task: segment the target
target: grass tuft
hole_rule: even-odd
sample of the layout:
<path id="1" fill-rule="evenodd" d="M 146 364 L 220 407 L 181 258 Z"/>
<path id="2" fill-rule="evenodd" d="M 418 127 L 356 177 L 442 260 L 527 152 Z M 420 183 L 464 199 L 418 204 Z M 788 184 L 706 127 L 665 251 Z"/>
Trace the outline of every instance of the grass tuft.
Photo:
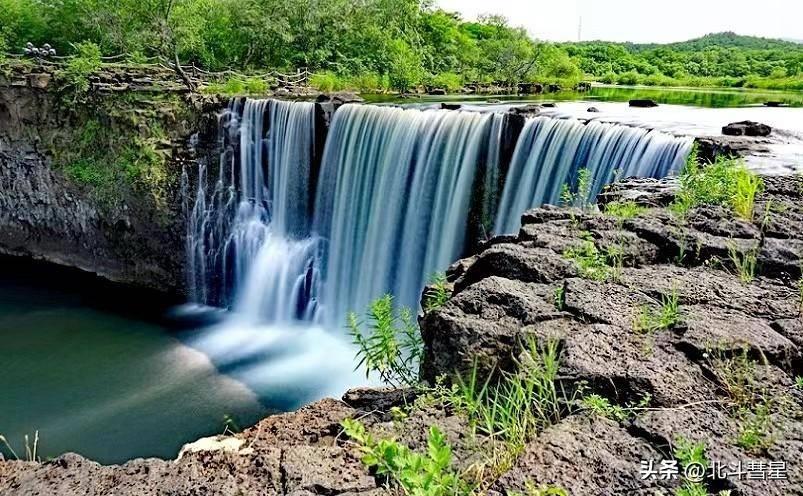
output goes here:
<path id="1" fill-rule="evenodd" d="M 743 252 L 739 250 L 735 243 L 731 242 L 728 247 L 729 257 L 735 268 L 742 283 L 748 284 L 754 281 L 756 274 L 759 246 L 747 250 Z"/>
<path id="2" fill-rule="evenodd" d="M 617 280 L 621 274 L 621 270 L 623 263 L 623 252 L 621 248 L 617 246 L 611 247 L 604 251 L 599 250 L 596 246 L 590 233 L 586 232 L 581 235 L 582 239 L 579 245 L 570 248 L 564 251 L 563 257 L 574 261 L 581 276 L 585 278 L 597 281 Z"/>
<path id="3" fill-rule="evenodd" d="M 615 201 L 607 204 L 604 208 L 604 213 L 620 220 L 631 219 L 635 218 L 646 212 L 648 208 L 637 204 L 636 202 L 628 200 L 629 201 Z"/>
<path id="4" fill-rule="evenodd" d="M 674 288 L 670 294 L 661 296 L 661 305 L 657 310 L 647 305 L 642 306 L 640 310 L 634 318 L 633 327 L 634 331 L 638 333 L 649 334 L 674 327 L 680 321 L 679 298 L 678 292 Z"/>
<path id="5" fill-rule="evenodd" d="M 719 157 L 711 164 L 701 165 L 693 152 L 679 178 L 680 187 L 675 200 L 669 208 L 683 218 L 693 208 L 704 204 L 723 205 L 731 208 L 737 217 L 753 222 L 756 197 L 763 187 L 763 182 L 761 178 L 746 168 L 742 159 Z"/>

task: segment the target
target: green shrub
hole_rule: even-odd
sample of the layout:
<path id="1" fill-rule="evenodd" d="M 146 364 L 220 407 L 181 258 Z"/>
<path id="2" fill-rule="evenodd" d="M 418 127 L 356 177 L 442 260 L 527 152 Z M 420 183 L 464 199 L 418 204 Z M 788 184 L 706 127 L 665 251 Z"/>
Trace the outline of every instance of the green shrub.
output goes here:
<path id="1" fill-rule="evenodd" d="M 350 313 L 347 318 L 347 324 L 354 343 L 358 348 L 357 355 L 358 363 L 356 369 L 364 365 L 367 375 L 373 372 L 377 373 L 384 382 L 394 386 L 413 386 L 418 384 L 417 365 L 422 353 L 423 343 L 412 312 L 408 308 L 395 309 L 392 296 L 387 295 L 371 303 L 366 313 L 367 322 L 361 321 L 355 313 Z M 365 325 L 369 328 L 363 331 Z"/>
<path id="2" fill-rule="evenodd" d="M 452 452 L 442 432 L 435 425 L 429 428 L 426 454 L 417 453 L 407 446 L 392 439 L 375 439 L 358 420 L 346 419 L 341 424 L 346 434 L 356 442 L 362 454 L 363 465 L 376 470 L 377 475 L 389 477 L 392 482 L 396 484 L 407 494 L 413 496 L 458 496 L 470 494 L 470 486 L 460 478 L 456 470 L 451 467 Z"/>
<path id="3" fill-rule="evenodd" d="M 403 94 L 408 92 L 412 88 L 420 83 L 423 78 L 424 74 L 421 55 L 405 41 L 401 39 L 394 39 L 389 45 L 389 51 L 390 67 L 388 73 L 390 85 L 393 89 Z"/>
<path id="4" fill-rule="evenodd" d="M 90 87 L 89 76 L 100 69 L 102 64 L 100 47 L 92 42 L 86 41 L 75 45 L 76 54 L 68 62 L 66 67 L 60 74 L 68 86 L 72 87 L 75 93 L 86 93 Z"/>
<path id="5" fill-rule="evenodd" d="M 361 72 L 359 74 L 349 77 L 347 82 L 347 86 L 352 89 L 362 93 L 379 93 L 387 91 L 389 87 L 389 83 L 387 77 L 373 72 Z"/>
<path id="6" fill-rule="evenodd" d="M 461 76 L 456 73 L 439 73 L 432 77 L 430 83 L 433 87 L 445 89 L 449 93 L 454 93 L 459 91 L 463 86 L 463 80 Z"/>
<path id="7" fill-rule="evenodd" d="M 311 86 L 319 91 L 326 93 L 336 91 L 341 91 L 347 88 L 347 84 L 345 79 L 332 72 L 323 71 L 310 75 L 309 85 Z"/>

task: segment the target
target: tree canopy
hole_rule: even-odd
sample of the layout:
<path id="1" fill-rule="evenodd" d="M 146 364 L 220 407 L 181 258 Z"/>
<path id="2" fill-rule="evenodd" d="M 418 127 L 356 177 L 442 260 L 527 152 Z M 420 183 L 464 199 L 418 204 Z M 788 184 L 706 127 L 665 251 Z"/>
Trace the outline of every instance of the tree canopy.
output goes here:
<path id="1" fill-rule="evenodd" d="M 0 48 L 19 53 L 27 42 L 53 45 L 60 54 L 72 54 L 81 42 L 95 43 L 104 56 L 124 54 L 132 62 L 156 55 L 195 64 L 208 70 L 235 69 L 243 71 L 309 69 L 320 74 L 320 80 L 334 82 L 346 76 L 356 84 L 392 86 L 399 89 L 421 84 L 455 87 L 470 81 L 515 83 L 532 81 L 575 83 L 585 78 L 617 83 L 749 86 L 774 80 L 778 86 L 797 84 L 803 80 L 803 44 L 724 33 L 668 45 L 641 45 L 609 42 L 547 43 L 535 39 L 500 16 L 486 16 L 472 22 L 433 6 L 431 0 L 115 0 L 0 0 Z"/>

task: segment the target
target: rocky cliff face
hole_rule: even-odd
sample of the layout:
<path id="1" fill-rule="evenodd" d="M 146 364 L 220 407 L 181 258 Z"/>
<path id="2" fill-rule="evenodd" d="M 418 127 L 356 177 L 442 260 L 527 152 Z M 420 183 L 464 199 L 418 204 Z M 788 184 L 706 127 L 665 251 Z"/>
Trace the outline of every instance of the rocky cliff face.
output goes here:
<path id="1" fill-rule="evenodd" d="M 215 142 L 215 105 L 204 106 L 177 93 L 178 88 L 114 86 L 116 92 L 98 90 L 78 100 L 60 91 L 50 75 L 21 72 L 0 77 L 0 253 L 36 258 L 89 271 L 111 280 L 171 292 L 181 292 L 184 285 L 184 223 L 180 192 L 180 180 L 183 168 L 209 153 Z M 200 135 L 195 147 L 190 146 L 190 137 Z M 102 88 L 112 88 L 111 83 L 98 83 Z"/>
<path id="2" fill-rule="evenodd" d="M 453 296 L 421 319 L 426 350 L 421 375 L 430 379 L 479 366 L 481 377 L 503 370 L 516 373 L 521 342 L 558 342 L 559 369 L 556 377 L 564 393 L 563 416 L 529 440 L 510 463 L 493 462 L 497 471 L 476 471 L 484 462 L 483 447 L 490 439 L 472 431 L 463 410 L 429 397 L 416 402 L 413 390 L 360 389 L 347 392 L 342 401 L 324 400 L 292 413 L 270 417 L 241 434 L 190 444 L 176 461 L 135 460 L 120 466 L 102 466 L 71 453 L 45 463 L 0 462 L 0 495 L 56 494 L 179 495 L 201 494 L 318 495 L 400 493 L 399 489 L 362 466 L 357 448 L 341 431 L 340 421 L 358 417 L 376 437 L 393 438 L 422 453 L 426 452 L 428 427 L 439 426 L 452 448 L 453 466 L 463 474 L 482 477 L 487 494 L 522 495 L 531 487 L 559 486 L 572 495 L 670 495 L 688 481 L 681 476 L 667 479 L 641 476 L 642 462 L 670 460 L 682 440 L 702 444 L 710 463 L 740 464 L 754 471 L 701 482 L 706 494 L 757 495 L 803 495 L 803 380 L 794 379 L 803 375 L 803 303 L 800 284 L 803 238 L 803 178 L 767 177 L 755 222 L 738 220 L 722 207 L 695 207 L 682 222 L 663 208 L 673 198 L 671 183 L 639 180 L 612 188 L 603 198 L 608 202 L 628 196 L 651 209 L 627 218 L 548 206 L 525 213 L 519 235 L 494 239 L 478 255 L 454 264 L 448 275 Z M 565 250 L 589 243 L 598 251 L 616 245 L 622 254 L 615 278 L 594 279 Z M 677 319 L 663 327 L 645 317 L 666 303 L 669 294 L 676 298 Z M 593 395 L 622 410 L 595 408 L 577 399 Z M 739 256 L 754 255 L 757 265 L 749 281 Z M 769 467 L 776 467 L 775 478 L 767 477 Z"/>

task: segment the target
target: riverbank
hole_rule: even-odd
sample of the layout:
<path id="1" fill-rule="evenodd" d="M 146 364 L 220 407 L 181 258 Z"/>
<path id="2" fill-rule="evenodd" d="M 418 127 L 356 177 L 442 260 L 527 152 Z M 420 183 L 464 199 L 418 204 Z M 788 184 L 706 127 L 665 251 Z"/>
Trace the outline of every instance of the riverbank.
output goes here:
<path id="1" fill-rule="evenodd" d="M 554 207 L 537 208 L 524 214 L 519 235 L 493 239 L 478 255 L 454 264 L 447 274 L 450 297 L 420 319 L 425 345 L 421 376 L 428 379 L 478 366 L 482 378 L 489 370 L 523 371 L 514 359 L 524 338 L 557 345 L 559 367 L 555 377 L 561 393 L 559 416 L 526 443 L 510 464 L 500 465 L 486 455 L 494 440 L 470 425 L 471 412 L 437 394 L 415 400 L 410 390 L 361 389 L 347 392 L 342 401 L 323 400 L 293 413 L 269 417 L 243 433 L 188 445 L 176 461 L 135 460 L 120 466 L 101 466 L 71 453 L 45 463 L 9 461 L 0 463 L 0 488 L 4 494 L 84 494 L 89 491 L 127 495 L 162 494 L 326 494 L 395 492 L 399 487 L 362 465 L 359 444 L 341 432 L 344 419 L 359 419 L 376 438 L 395 438 L 416 452 L 425 453 L 429 427 L 439 427 L 453 453 L 448 469 L 495 492 L 508 495 L 534 487 L 562 488 L 569 494 L 668 494 L 694 482 L 680 475 L 667 479 L 640 476 L 645 462 L 684 458 L 679 448 L 689 443 L 700 447 L 708 463 L 752 463 L 753 471 L 775 469 L 775 478 L 728 477 L 698 483 L 708 495 L 731 489 L 731 494 L 778 495 L 802 494 L 803 434 L 799 428 L 803 412 L 803 339 L 799 287 L 803 241 L 803 179 L 769 176 L 757 201 L 753 221 L 740 220 L 727 207 L 703 205 L 692 208 L 681 221 L 666 210 L 675 189 L 664 182 L 633 181 L 602 196 L 604 214 Z M 580 247 L 584 253 L 620 251 L 620 262 L 605 269 L 618 272 L 610 278 L 590 277 L 587 264 L 566 255 Z M 666 325 L 645 325 L 669 298 L 676 298 L 675 318 Z M 645 206 L 631 215 L 613 206 L 624 197 Z M 741 263 L 751 256 L 756 265 Z"/>

